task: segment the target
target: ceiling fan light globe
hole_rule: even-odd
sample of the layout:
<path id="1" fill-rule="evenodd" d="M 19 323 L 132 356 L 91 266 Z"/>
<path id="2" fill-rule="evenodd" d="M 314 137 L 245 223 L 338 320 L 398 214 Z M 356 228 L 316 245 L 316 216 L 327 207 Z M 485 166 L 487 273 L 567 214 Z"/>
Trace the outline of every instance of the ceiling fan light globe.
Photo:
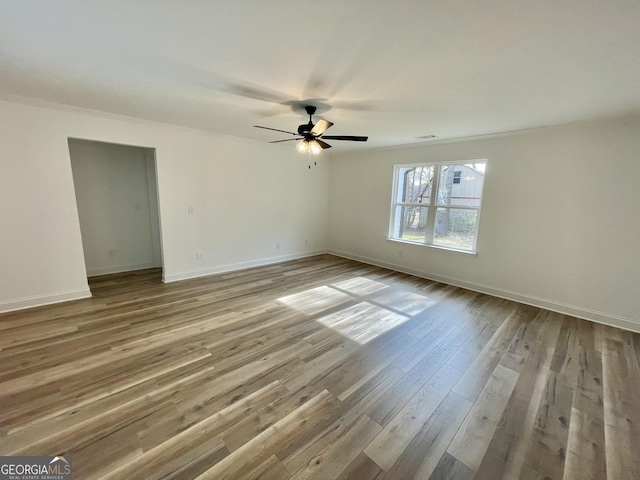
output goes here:
<path id="1" fill-rule="evenodd" d="M 306 153 L 309 149 L 309 142 L 308 144 L 307 140 L 302 140 L 296 145 L 296 149 L 300 152 L 302 153 Z"/>
<path id="2" fill-rule="evenodd" d="M 322 150 L 321 146 L 319 145 L 317 141 L 313 140 L 312 139 L 309 143 L 309 148 L 312 154 L 316 155 L 320 153 Z"/>

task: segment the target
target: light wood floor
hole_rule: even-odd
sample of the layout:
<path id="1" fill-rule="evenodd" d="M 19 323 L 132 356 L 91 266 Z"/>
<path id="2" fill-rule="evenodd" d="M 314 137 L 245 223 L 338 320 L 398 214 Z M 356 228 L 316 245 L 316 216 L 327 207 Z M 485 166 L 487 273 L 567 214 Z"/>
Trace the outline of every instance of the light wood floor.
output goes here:
<path id="1" fill-rule="evenodd" d="M 321 256 L 282 264 L 165 285 L 156 270 L 102 277 L 91 280 L 92 299 L 0 315 L 0 455 L 71 454 L 75 479 L 194 479 L 429 479 L 640 479 L 640 335 L 330 256 Z"/>

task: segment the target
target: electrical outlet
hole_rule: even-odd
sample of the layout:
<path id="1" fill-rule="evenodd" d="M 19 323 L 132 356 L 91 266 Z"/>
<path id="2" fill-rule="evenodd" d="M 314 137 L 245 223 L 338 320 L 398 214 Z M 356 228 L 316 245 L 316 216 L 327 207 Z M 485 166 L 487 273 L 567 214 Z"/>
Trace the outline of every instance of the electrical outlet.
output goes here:
<path id="1" fill-rule="evenodd" d="M 277 242 L 276 245 L 276 249 L 280 249 L 280 242 Z"/>
<path id="2" fill-rule="evenodd" d="M 114 249 L 109 249 L 108 252 L 108 256 L 112 258 L 115 257 L 115 253 Z"/>
<path id="3" fill-rule="evenodd" d="M 189 215 L 193 215 L 195 212 L 195 208 L 192 206 L 188 206 L 187 211 L 187 212 Z"/>
<path id="4" fill-rule="evenodd" d="M 404 251 L 400 250 L 398 252 L 398 257 L 401 258 L 403 257 L 403 252 Z"/>
<path id="5" fill-rule="evenodd" d="M 202 260 L 203 256 L 202 252 L 196 251 L 196 259 L 198 260 Z"/>
<path id="6" fill-rule="evenodd" d="M 305 246 L 308 246 L 308 241 L 309 240 L 305 239 Z"/>

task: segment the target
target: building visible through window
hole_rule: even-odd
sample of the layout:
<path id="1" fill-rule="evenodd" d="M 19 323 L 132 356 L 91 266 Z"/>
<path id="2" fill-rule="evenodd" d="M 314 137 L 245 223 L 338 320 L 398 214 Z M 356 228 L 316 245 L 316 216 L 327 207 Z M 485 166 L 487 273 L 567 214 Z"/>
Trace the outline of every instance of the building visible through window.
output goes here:
<path id="1" fill-rule="evenodd" d="M 397 165 L 394 170 L 394 185 L 390 224 L 389 238 L 421 244 L 475 252 L 479 217 L 484 180 L 486 160 L 477 160 L 463 163 L 443 163 L 408 165 Z"/>

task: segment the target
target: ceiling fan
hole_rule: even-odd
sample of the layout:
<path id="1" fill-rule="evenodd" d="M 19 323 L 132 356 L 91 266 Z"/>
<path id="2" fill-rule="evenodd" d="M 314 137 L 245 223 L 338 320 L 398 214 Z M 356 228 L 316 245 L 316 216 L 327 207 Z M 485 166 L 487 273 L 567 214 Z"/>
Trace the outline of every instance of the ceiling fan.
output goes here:
<path id="1" fill-rule="evenodd" d="M 308 152 L 314 154 L 318 154 L 323 150 L 332 147 L 323 140 L 336 140 L 366 142 L 369 138 L 366 136 L 327 136 L 323 134 L 334 124 L 325 120 L 320 120 L 314 125 L 312 117 L 316 110 L 316 106 L 305 106 L 305 110 L 309 117 L 309 122 L 298 126 L 297 133 L 256 125 L 253 127 L 269 130 L 290 134 L 297 138 L 273 141 L 268 143 L 278 143 L 296 140 L 300 140 L 296 147 L 301 152 Z"/>

